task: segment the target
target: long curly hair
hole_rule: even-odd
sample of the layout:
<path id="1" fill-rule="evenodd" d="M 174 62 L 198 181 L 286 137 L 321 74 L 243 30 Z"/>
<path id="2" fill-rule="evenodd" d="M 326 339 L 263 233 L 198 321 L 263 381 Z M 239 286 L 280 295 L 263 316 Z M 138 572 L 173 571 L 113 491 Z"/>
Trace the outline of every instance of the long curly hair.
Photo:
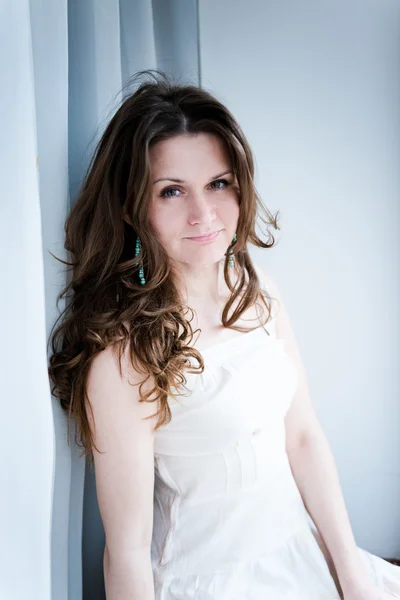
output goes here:
<path id="1" fill-rule="evenodd" d="M 275 216 L 264 206 L 255 188 L 253 155 L 244 134 L 232 114 L 214 95 L 202 88 L 177 82 L 160 70 L 150 69 L 137 72 L 133 79 L 149 74 L 149 79 L 126 97 L 107 125 L 95 149 L 74 204 L 65 222 L 65 248 L 69 254 L 67 262 L 52 255 L 71 270 L 70 281 L 57 297 L 57 305 L 65 297 L 65 307 L 54 324 L 49 337 L 51 348 L 48 371 L 52 385 L 51 390 L 68 416 L 68 439 L 72 417 L 76 425 L 75 440 L 93 465 L 93 447 L 97 450 L 87 411 L 91 409 L 86 390 L 89 369 L 95 356 L 112 343 L 118 351 L 120 370 L 122 353 L 127 349 L 134 368 L 146 376 L 139 388 L 140 401 L 158 402 L 156 429 L 172 420 L 168 398 L 177 398 L 179 387 L 187 382 L 183 371 L 201 373 L 205 370 L 201 352 L 190 346 L 194 333 L 186 314 L 191 311 L 183 302 L 175 283 L 173 268 L 149 221 L 149 205 L 152 193 L 149 149 L 158 142 L 178 135 L 206 133 L 218 136 L 225 142 L 239 189 L 239 214 L 236 243 L 231 243 L 225 256 L 224 277 L 231 295 L 222 312 L 222 326 L 242 331 L 235 323 L 247 309 L 261 299 L 270 315 L 269 295 L 263 291 L 247 249 L 247 242 L 262 248 L 271 248 L 276 240 L 268 228 L 280 229 Z M 269 238 L 264 242 L 255 232 L 257 211 Z M 154 385 L 146 394 L 141 389 L 150 376 Z M 137 235 L 141 242 L 140 254 L 135 257 L 135 246 Z M 140 283 L 139 270 L 142 266 L 146 277 L 145 286 Z M 228 250 L 233 252 L 235 266 L 230 268 Z M 237 299 L 241 299 L 231 316 L 229 311 Z M 197 360 L 199 366 L 194 368 L 190 358 Z M 236 277 L 235 285 L 230 281 L 231 273 Z"/>

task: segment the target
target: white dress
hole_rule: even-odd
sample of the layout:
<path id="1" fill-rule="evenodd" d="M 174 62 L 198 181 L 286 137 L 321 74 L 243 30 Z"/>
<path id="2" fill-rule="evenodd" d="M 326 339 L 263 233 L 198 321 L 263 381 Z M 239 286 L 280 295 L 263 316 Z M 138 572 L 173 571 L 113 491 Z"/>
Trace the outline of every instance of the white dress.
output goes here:
<path id="1" fill-rule="evenodd" d="M 335 582 L 335 573 L 317 530 L 306 510 L 292 474 L 285 449 L 284 417 L 296 389 L 298 378 L 296 366 L 285 351 L 284 341 L 276 337 L 274 308 L 272 318 L 266 325 L 227 340 L 201 351 L 205 364 L 204 374 L 185 373 L 190 394 L 170 400 L 172 421 L 155 432 L 155 472 L 153 536 L 151 554 L 156 600 L 337 600 L 341 598 Z M 396 598 L 400 598 L 400 568 L 359 548 L 372 582 Z"/>

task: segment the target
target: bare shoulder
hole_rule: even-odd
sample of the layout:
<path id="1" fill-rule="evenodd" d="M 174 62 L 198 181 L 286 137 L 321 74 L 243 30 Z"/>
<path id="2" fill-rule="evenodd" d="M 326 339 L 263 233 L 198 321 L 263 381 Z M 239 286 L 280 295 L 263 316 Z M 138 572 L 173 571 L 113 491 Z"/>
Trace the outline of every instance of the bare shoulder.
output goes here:
<path id="1" fill-rule="evenodd" d="M 92 361 L 88 375 L 87 394 L 90 402 L 96 404 L 97 409 L 116 414 L 120 411 L 128 410 L 131 415 L 135 414 L 137 418 L 153 414 L 156 410 L 154 402 L 139 402 L 139 384 L 144 382 L 145 376 L 137 371 L 133 366 L 130 358 L 128 346 L 123 350 L 120 363 L 117 348 L 110 344 L 106 349 L 99 353 Z M 143 384 L 143 391 L 150 389 L 152 380 L 150 377 L 147 382 Z"/>

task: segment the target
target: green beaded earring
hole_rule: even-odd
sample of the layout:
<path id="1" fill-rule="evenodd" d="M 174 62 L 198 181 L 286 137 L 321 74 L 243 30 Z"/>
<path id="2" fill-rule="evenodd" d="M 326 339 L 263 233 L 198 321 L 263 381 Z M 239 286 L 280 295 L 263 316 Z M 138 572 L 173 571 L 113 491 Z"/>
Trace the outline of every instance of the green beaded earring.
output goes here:
<path id="1" fill-rule="evenodd" d="M 234 256 L 230 256 L 233 254 L 233 249 L 231 248 L 229 252 L 229 262 L 228 266 L 231 267 L 235 266 L 234 265 Z M 237 241 L 237 237 L 236 232 L 233 239 L 233 242 L 235 242 Z"/>
<path id="2" fill-rule="evenodd" d="M 136 240 L 135 255 L 136 258 L 139 254 L 141 249 L 141 242 L 139 236 L 138 236 Z M 142 264 L 139 270 L 139 276 L 141 284 L 144 285 L 146 281 L 145 282 L 143 266 Z"/>

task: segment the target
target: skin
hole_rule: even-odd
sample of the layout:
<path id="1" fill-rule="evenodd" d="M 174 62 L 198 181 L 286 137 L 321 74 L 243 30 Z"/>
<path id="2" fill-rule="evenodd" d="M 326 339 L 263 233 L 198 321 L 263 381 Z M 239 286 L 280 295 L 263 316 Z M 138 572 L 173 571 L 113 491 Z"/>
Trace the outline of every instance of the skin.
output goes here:
<path id="1" fill-rule="evenodd" d="M 196 324 L 202 323 L 201 327 L 209 339 L 220 323 L 219 312 L 230 294 L 223 276 L 224 257 L 237 229 L 239 214 L 239 190 L 224 142 L 216 136 L 209 134 L 189 135 L 185 134 L 157 143 L 150 151 L 150 156 L 153 190 L 150 213 L 150 220 L 173 265 L 177 280 L 177 286 L 185 303 L 196 312 Z M 190 240 L 189 236 L 197 236 L 213 230 L 221 230 L 217 238 L 210 243 L 200 243 Z M 176 183 L 171 179 L 179 179 L 182 183 Z"/>

